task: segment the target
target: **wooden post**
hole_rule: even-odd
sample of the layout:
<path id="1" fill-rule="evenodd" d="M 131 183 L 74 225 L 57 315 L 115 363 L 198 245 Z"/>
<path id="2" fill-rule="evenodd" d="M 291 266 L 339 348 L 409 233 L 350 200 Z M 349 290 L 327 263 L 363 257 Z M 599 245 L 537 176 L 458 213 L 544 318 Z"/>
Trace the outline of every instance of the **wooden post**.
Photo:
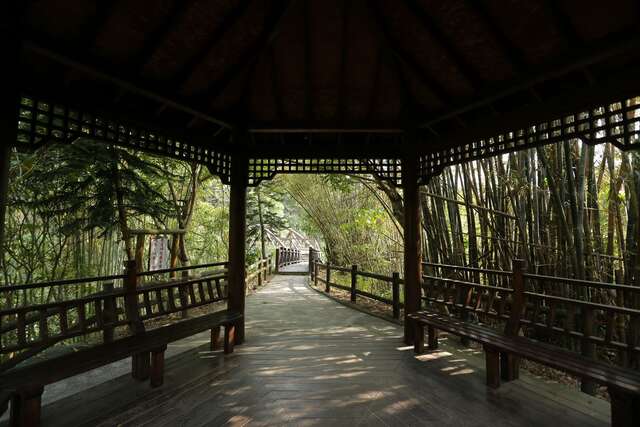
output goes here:
<path id="1" fill-rule="evenodd" d="M 422 260 L 421 251 L 420 206 L 419 202 L 418 165 L 416 156 L 407 156 L 403 159 L 402 170 L 402 179 L 404 218 L 404 268 L 405 274 L 404 297 L 404 340 L 407 345 L 413 344 L 414 329 L 407 315 L 418 311 L 420 307 L 420 289 Z"/>
<path id="2" fill-rule="evenodd" d="M 142 334 L 145 330 L 144 325 L 139 314 L 139 302 L 137 288 L 137 281 L 138 283 L 136 260 L 125 261 L 125 273 L 126 277 L 124 280 L 125 298 L 125 311 L 129 325 L 130 330 L 133 335 Z M 138 380 L 145 380 L 149 377 L 150 359 L 149 352 L 142 352 L 132 355 L 132 377 Z"/>
<path id="3" fill-rule="evenodd" d="M 330 265 L 328 264 L 326 264 L 326 276 L 325 291 L 326 293 L 330 293 L 330 288 L 331 272 Z"/>
<path id="4" fill-rule="evenodd" d="M 314 257 L 314 249 L 311 247 L 309 247 L 308 264 L 308 268 L 310 276 L 313 272 L 312 265 Z"/>
<path id="5" fill-rule="evenodd" d="M 393 272 L 392 277 L 392 285 L 393 319 L 400 319 L 400 277 L 399 272 Z"/>
<path id="6" fill-rule="evenodd" d="M 17 140 L 17 121 L 20 96 L 21 77 L 18 66 L 21 48 L 21 41 L 23 29 L 21 17 L 29 2 L 21 2 L 13 1 L 3 5 L 3 17 L 0 21 L 0 48 L 3 58 L 5 76 L 2 80 L 2 86 L 0 102 L 0 248 L 3 248 L 5 225 L 5 219 L 9 178 L 10 160 L 12 149 Z"/>
<path id="7" fill-rule="evenodd" d="M 10 426 L 35 427 L 40 425 L 41 411 L 41 398 L 44 388 L 42 385 L 35 385 L 31 386 L 26 386 L 17 391 L 14 395 L 12 399 L 10 417 Z"/>
<path id="8" fill-rule="evenodd" d="M 276 274 L 279 273 L 280 261 L 281 254 L 280 252 L 280 248 L 276 248 L 275 253 L 275 272 Z"/>
<path id="9" fill-rule="evenodd" d="M 504 333 L 509 336 L 517 336 L 520 329 L 520 319 L 522 315 L 524 307 L 524 297 L 525 285 L 524 280 L 525 264 L 523 260 L 513 260 L 512 285 L 514 291 L 512 295 L 512 301 L 510 317 L 507 321 Z M 519 358 L 509 353 L 503 352 L 499 356 L 501 371 L 500 375 L 503 381 L 511 381 L 519 378 Z"/>
<path id="10" fill-rule="evenodd" d="M 319 264 L 316 262 L 314 262 L 314 286 L 318 287 L 318 280 L 319 268 Z"/>
<path id="11" fill-rule="evenodd" d="M 156 349 L 154 349 L 151 353 L 150 384 L 154 388 L 161 386 L 163 384 L 164 370 L 164 356 L 167 346 L 165 345 L 161 347 Z"/>
<path id="12" fill-rule="evenodd" d="M 228 300 L 228 309 L 244 314 L 245 310 L 245 299 L 246 287 L 245 272 L 246 220 L 246 204 L 248 160 L 242 153 L 236 152 L 233 156 L 230 198 L 229 251 L 229 264 L 228 281 L 229 285 Z M 244 341 L 244 316 L 236 326 L 234 337 L 238 345 Z"/>
<path id="13" fill-rule="evenodd" d="M 350 298 L 351 302 L 355 303 L 356 302 L 357 292 L 357 265 L 352 265 L 351 270 L 351 293 Z"/>
<path id="14" fill-rule="evenodd" d="M 103 331 L 103 342 L 107 343 L 113 341 L 114 335 L 114 326 L 109 326 L 117 320 L 116 305 L 116 300 L 114 296 L 106 296 L 104 299 L 104 307 L 103 311 L 104 321 L 105 325 Z M 103 292 L 110 293 L 114 291 L 114 286 L 113 282 L 103 283 Z"/>

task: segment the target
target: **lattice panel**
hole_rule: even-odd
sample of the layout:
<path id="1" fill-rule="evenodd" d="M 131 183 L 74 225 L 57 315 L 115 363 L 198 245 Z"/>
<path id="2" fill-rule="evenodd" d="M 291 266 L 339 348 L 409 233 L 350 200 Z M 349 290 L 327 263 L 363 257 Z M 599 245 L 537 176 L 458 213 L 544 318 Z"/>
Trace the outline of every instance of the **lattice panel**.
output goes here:
<path id="1" fill-rule="evenodd" d="M 144 151 L 181 160 L 198 162 L 209 167 L 210 171 L 219 176 L 223 182 L 228 183 L 230 179 L 231 153 L 200 147 L 190 143 L 181 138 L 118 122 L 104 119 L 97 115 L 27 96 L 22 96 L 19 103 L 17 124 L 18 128 L 17 143 L 19 149 L 33 150 L 51 141 L 66 143 L 70 143 L 79 138 L 84 137 L 99 140 L 120 146 Z"/>
<path id="2" fill-rule="evenodd" d="M 476 141 L 466 145 L 431 153 L 421 156 L 419 166 L 419 173 L 423 182 L 440 173 L 444 167 L 460 163 L 510 152 L 558 142 L 580 138 L 585 142 L 595 144 L 606 142 L 611 143 L 622 150 L 628 150 L 634 148 L 640 148 L 640 97 L 635 97 L 607 105 L 600 106 L 522 129 L 518 129 Z"/>
<path id="3" fill-rule="evenodd" d="M 323 173 L 330 174 L 334 173 L 349 174 L 374 174 L 388 181 L 397 186 L 401 186 L 402 174 L 401 160 L 397 159 L 300 159 L 264 158 L 262 159 L 249 159 L 248 182 L 249 186 L 255 186 L 264 180 L 272 179 L 276 174 L 313 173 Z"/>

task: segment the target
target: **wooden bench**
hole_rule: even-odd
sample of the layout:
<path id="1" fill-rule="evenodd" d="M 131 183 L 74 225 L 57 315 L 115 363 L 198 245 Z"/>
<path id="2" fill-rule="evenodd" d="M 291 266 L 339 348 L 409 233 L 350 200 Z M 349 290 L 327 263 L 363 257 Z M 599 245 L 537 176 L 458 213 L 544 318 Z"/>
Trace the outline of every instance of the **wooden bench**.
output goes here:
<path id="1" fill-rule="evenodd" d="M 498 331 L 489 327 L 471 323 L 443 314 L 427 311 L 414 313 L 407 315 L 415 329 L 415 352 L 419 354 L 424 351 L 425 341 L 425 328 L 427 332 L 427 347 L 432 350 L 438 348 L 438 331 L 443 331 L 482 344 L 485 353 L 486 373 L 486 382 L 489 387 L 496 388 L 500 386 L 501 381 L 510 381 L 518 378 L 520 358 L 527 359 L 571 374 L 607 386 L 611 400 L 612 426 L 617 427 L 640 426 L 640 372 L 607 364 L 562 348 L 519 335 L 522 314 L 526 307 L 525 297 L 529 294 L 524 291 L 524 281 L 521 273 L 514 275 L 513 290 L 508 290 L 511 295 L 510 303 L 511 307 L 504 331 Z"/>
<path id="2" fill-rule="evenodd" d="M 164 354 L 168 343 L 182 339 L 203 331 L 211 330 L 211 351 L 218 348 L 221 327 L 224 327 L 224 354 L 233 353 L 235 326 L 242 318 L 242 314 L 224 310 L 189 319 L 134 335 L 59 356 L 30 363 L 25 362 L 0 375 L 0 381 L 4 394 L 11 393 L 11 415 L 12 425 L 37 425 L 40 417 L 40 401 L 44 386 L 87 371 L 136 355 L 133 364 L 134 377 L 140 380 L 149 378 L 152 387 L 157 387 L 163 384 L 164 366 Z M 140 360 L 146 358 L 150 368 L 146 370 Z"/>
<path id="3" fill-rule="evenodd" d="M 153 282 L 139 287 L 135 265 L 131 264 L 124 275 L 114 277 L 124 282 L 122 288 L 114 288 L 112 284 L 102 291 L 85 297 L 36 305 L 0 310 L 0 353 L 15 354 L 0 366 L 0 414 L 6 410 L 7 401 L 11 399 L 11 413 L 12 425 L 39 425 L 41 396 L 46 385 L 128 357 L 132 359 L 132 377 L 139 380 L 149 380 L 153 388 L 163 383 L 164 355 L 168 343 L 211 329 L 211 350 L 217 347 L 224 326 L 224 353 L 232 353 L 235 340 L 235 329 L 243 320 L 243 314 L 223 309 L 146 331 L 145 321 L 159 318 L 227 300 L 222 283 L 227 277 L 223 274 L 184 278 L 162 282 Z M 90 344 L 78 350 L 64 351 L 71 347 L 58 344 L 72 338 L 102 333 L 102 343 Z M 14 291 L 42 286 L 56 286 L 60 283 L 12 286 Z M 116 339 L 116 328 L 126 328 L 128 333 Z M 73 283 L 88 279 L 73 279 Z"/>

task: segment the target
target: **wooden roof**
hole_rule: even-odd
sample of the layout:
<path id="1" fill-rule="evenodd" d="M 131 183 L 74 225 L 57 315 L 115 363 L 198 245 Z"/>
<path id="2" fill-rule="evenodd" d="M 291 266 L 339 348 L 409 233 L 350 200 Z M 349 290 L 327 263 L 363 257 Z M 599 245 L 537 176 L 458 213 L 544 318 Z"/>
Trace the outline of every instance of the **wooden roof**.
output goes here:
<path id="1" fill-rule="evenodd" d="M 353 132 L 382 136 L 414 128 L 423 151 L 466 143 L 480 131 L 494 132 L 511 123 L 531 123 L 600 101 L 611 102 L 621 95 L 637 95 L 638 83 L 640 4 L 637 0 L 425 0 L 373 1 L 165 0 L 42 0 L 32 2 L 26 10 L 20 72 L 25 93 L 36 93 L 144 122 L 197 134 L 228 138 L 233 127 L 248 129 L 267 146 L 288 141 L 293 146 L 305 146 L 305 137 L 291 135 L 297 132 L 338 134 L 345 138 Z M 320 136 L 313 141 L 327 144 Z"/>

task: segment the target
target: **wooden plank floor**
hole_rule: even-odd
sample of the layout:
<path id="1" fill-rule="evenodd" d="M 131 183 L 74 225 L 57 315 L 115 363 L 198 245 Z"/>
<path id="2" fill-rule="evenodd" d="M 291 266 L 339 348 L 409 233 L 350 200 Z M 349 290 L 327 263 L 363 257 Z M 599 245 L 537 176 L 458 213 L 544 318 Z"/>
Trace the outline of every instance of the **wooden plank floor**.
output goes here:
<path id="1" fill-rule="evenodd" d="M 127 376 L 115 379 L 44 407 L 43 420 L 44 426 L 97 425 L 199 426 L 208 425 L 318 425 L 341 426 L 367 425 L 492 426 L 603 426 L 609 423 L 579 411 L 516 381 L 496 391 L 485 388 L 482 369 L 456 353 L 440 351 L 415 358 L 410 348 L 401 347 L 401 327 L 338 304 L 306 286 L 306 276 L 276 276 L 271 283 L 247 300 L 247 342 L 226 358 L 219 352 L 211 353 L 200 347 L 168 359 L 165 384 L 157 389 L 149 389 L 148 384 L 135 382 Z"/>

